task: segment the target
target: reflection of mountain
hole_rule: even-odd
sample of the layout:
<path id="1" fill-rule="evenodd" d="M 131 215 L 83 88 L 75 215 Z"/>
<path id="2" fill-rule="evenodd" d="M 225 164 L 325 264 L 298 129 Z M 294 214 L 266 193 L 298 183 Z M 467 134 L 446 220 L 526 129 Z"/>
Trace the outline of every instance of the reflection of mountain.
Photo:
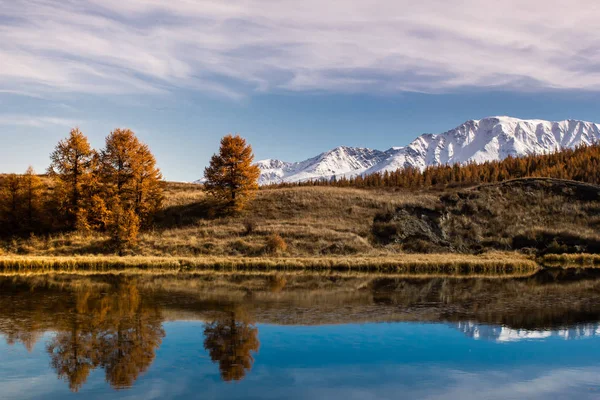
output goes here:
<path id="1" fill-rule="evenodd" d="M 488 325 L 470 321 L 456 323 L 452 325 L 466 335 L 477 340 L 481 339 L 499 342 L 511 342 L 525 340 L 530 340 L 543 339 L 551 337 L 559 337 L 566 340 L 579 339 L 600 336 L 600 323 L 590 323 L 577 325 L 560 329 L 535 330 L 521 329 L 514 329 L 509 327 Z"/>

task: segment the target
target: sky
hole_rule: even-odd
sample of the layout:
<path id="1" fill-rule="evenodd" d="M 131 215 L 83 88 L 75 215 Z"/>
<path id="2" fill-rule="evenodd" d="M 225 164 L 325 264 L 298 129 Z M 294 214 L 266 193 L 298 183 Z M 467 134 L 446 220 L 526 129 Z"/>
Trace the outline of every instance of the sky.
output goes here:
<path id="1" fill-rule="evenodd" d="M 340 145 L 385 149 L 405 145 L 422 133 L 442 133 L 468 120 L 497 115 L 553 120 L 578 119 L 600 123 L 600 37 L 597 33 L 600 5 L 597 0 L 428 0 L 417 2 L 410 0 L 227 0 L 0 0 L 0 172 L 23 172 L 30 164 L 40 173 L 47 168 L 51 149 L 77 125 L 97 148 L 102 148 L 105 137 L 115 128 L 129 128 L 149 144 L 166 179 L 184 181 L 199 179 L 224 134 L 239 133 L 252 145 L 257 159 L 273 158 L 297 162 Z"/>

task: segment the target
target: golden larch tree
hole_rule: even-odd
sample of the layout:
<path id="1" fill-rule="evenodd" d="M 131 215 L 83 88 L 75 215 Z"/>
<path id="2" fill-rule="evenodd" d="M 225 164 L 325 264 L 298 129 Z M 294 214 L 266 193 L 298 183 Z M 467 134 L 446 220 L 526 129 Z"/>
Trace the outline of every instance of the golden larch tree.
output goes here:
<path id="1" fill-rule="evenodd" d="M 77 222 L 75 227 L 79 232 L 88 233 L 94 230 L 103 230 L 106 226 L 109 215 L 105 199 L 105 195 L 100 168 L 100 154 L 95 151 L 90 164 L 90 169 L 91 173 L 87 175 L 83 186 L 81 195 L 82 199 L 77 214 Z"/>
<path id="2" fill-rule="evenodd" d="M 134 202 L 134 210 L 144 225 L 148 224 L 155 213 L 160 209 L 163 199 L 163 194 L 162 175 L 156 164 L 155 158 L 150 149 L 146 144 L 140 143 L 137 153 L 138 162 L 135 166 L 134 175 L 134 191 L 135 195 Z"/>
<path id="3" fill-rule="evenodd" d="M 40 229 L 42 224 L 43 206 L 43 187 L 41 179 L 36 174 L 33 167 L 29 166 L 22 178 L 21 177 L 22 183 L 21 187 L 22 193 L 21 197 L 23 202 L 23 223 L 27 231 L 32 232 Z"/>
<path id="4" fill-rule="evenodd" d="M 227 135 L 221 139 L 221 143 L 219 153 L 212 156 L 210 164 L 205 170 L 204 174 L 206 181 L 204 185 L 207 192 L 226 203 L 229 209 L 236 211 L 240 211 L 253 196 L 258 187 L 258 180 L 260 173 L 259 167 L 253 164 L 254 157 L 252 148 L 243 138 L 238 135 Z"/>
<path id="5" fill-rule="evenodd" d="M 0 221 L 3 227 L 0 234 L 14 234 L 19 233 L 20 227 L 20 220 L 22 200 L 22 194 L 23 180 L 22 176 L 15 174 L 9 174 L 4 176 L 0 182 Z"/>
<path id="6" fill-rule="evenodd" d="M 77 224 L 77 215 L 79 214 L 85 185 L 88 184 L 92 170 L 92 164 L 95 152 L 91 147 L 86 136 L 77 128 L 71 130 L 69 137 L 59 142 L 51 154 L 51 163 L 48 169 L 49 176 L 55 179 L 57 185 L 55 192 L 58 197 L 57 201 L 65 213 L 67 221 L 67 225 L 71 228 L 75 228 Z"/>
<path id="7" fill-rule="evenodd" d="M 99 172 L 103 186 L 103 196 L 105 200 L 106 208 L 109 212 L 106 228 L 111 232 L 114 241 L 121 249 L 134 241 L 141 225 L 147 225 L 155 212 L 160 208 L 162 200 L 162 188 L 161 184 L 162 176 L 156 165 L 156 161 L 148 146 L 138 140 L 134 133 L 128 129 L 115 129 L 106 139 L 105 149 L 101 152 Z"/>

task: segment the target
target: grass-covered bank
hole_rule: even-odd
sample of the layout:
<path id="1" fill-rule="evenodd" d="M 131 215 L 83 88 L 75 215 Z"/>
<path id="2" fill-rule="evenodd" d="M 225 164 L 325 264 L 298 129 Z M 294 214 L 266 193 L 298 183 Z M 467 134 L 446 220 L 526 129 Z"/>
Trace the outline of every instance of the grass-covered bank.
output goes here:
<path id="1" fill-rule="evenodd" d="M 541 263 L 547 266 L 569 268 L 600 268 L 600 254 L 548 254 L 541 258 Z"/>
<path id="2" fill-rule="evenodd" d="M 199 257 L 97 256 L 0 256 L 0 273 L 20 273 L 62 271 L 66 272 L 89 271 L 115 271 L 129 269 L 144 271 L 176 271 L 180 272 L 197 271 L 289 271 L 299 270 L 308 271 L 345 271 L 385 273 L 450 273 L 454 274 L 471 273 L 477 274 L 488 273 L 497 273 L 531 272 L 539 268 L 536 262 L 519 254 L 509 253 L 491 253 L 480 255 L 434 254 L 425 255 L 410 254 L 382 257 L 355 256 L 349 257 Z"/>

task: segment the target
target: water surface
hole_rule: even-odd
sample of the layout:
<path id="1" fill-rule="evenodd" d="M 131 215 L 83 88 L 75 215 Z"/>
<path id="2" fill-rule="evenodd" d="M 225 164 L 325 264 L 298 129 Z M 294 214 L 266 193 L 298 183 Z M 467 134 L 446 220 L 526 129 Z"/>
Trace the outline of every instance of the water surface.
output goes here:
<path id="1" fill-rule="evenodd" d="M 231 399 L 242 398 L 455 399 L 473 398 L 496 399 L 600 399 L 600 277 L 595 271 L 545 270 L 529 277 L 477 278 L 428 277 L 424 278 L 305 275 L 254 275 L 118 276 L 106 275 L 74 276 L 0 277 L 0 399 L 85 397 L 90 398 L 188 398 Z"/>

